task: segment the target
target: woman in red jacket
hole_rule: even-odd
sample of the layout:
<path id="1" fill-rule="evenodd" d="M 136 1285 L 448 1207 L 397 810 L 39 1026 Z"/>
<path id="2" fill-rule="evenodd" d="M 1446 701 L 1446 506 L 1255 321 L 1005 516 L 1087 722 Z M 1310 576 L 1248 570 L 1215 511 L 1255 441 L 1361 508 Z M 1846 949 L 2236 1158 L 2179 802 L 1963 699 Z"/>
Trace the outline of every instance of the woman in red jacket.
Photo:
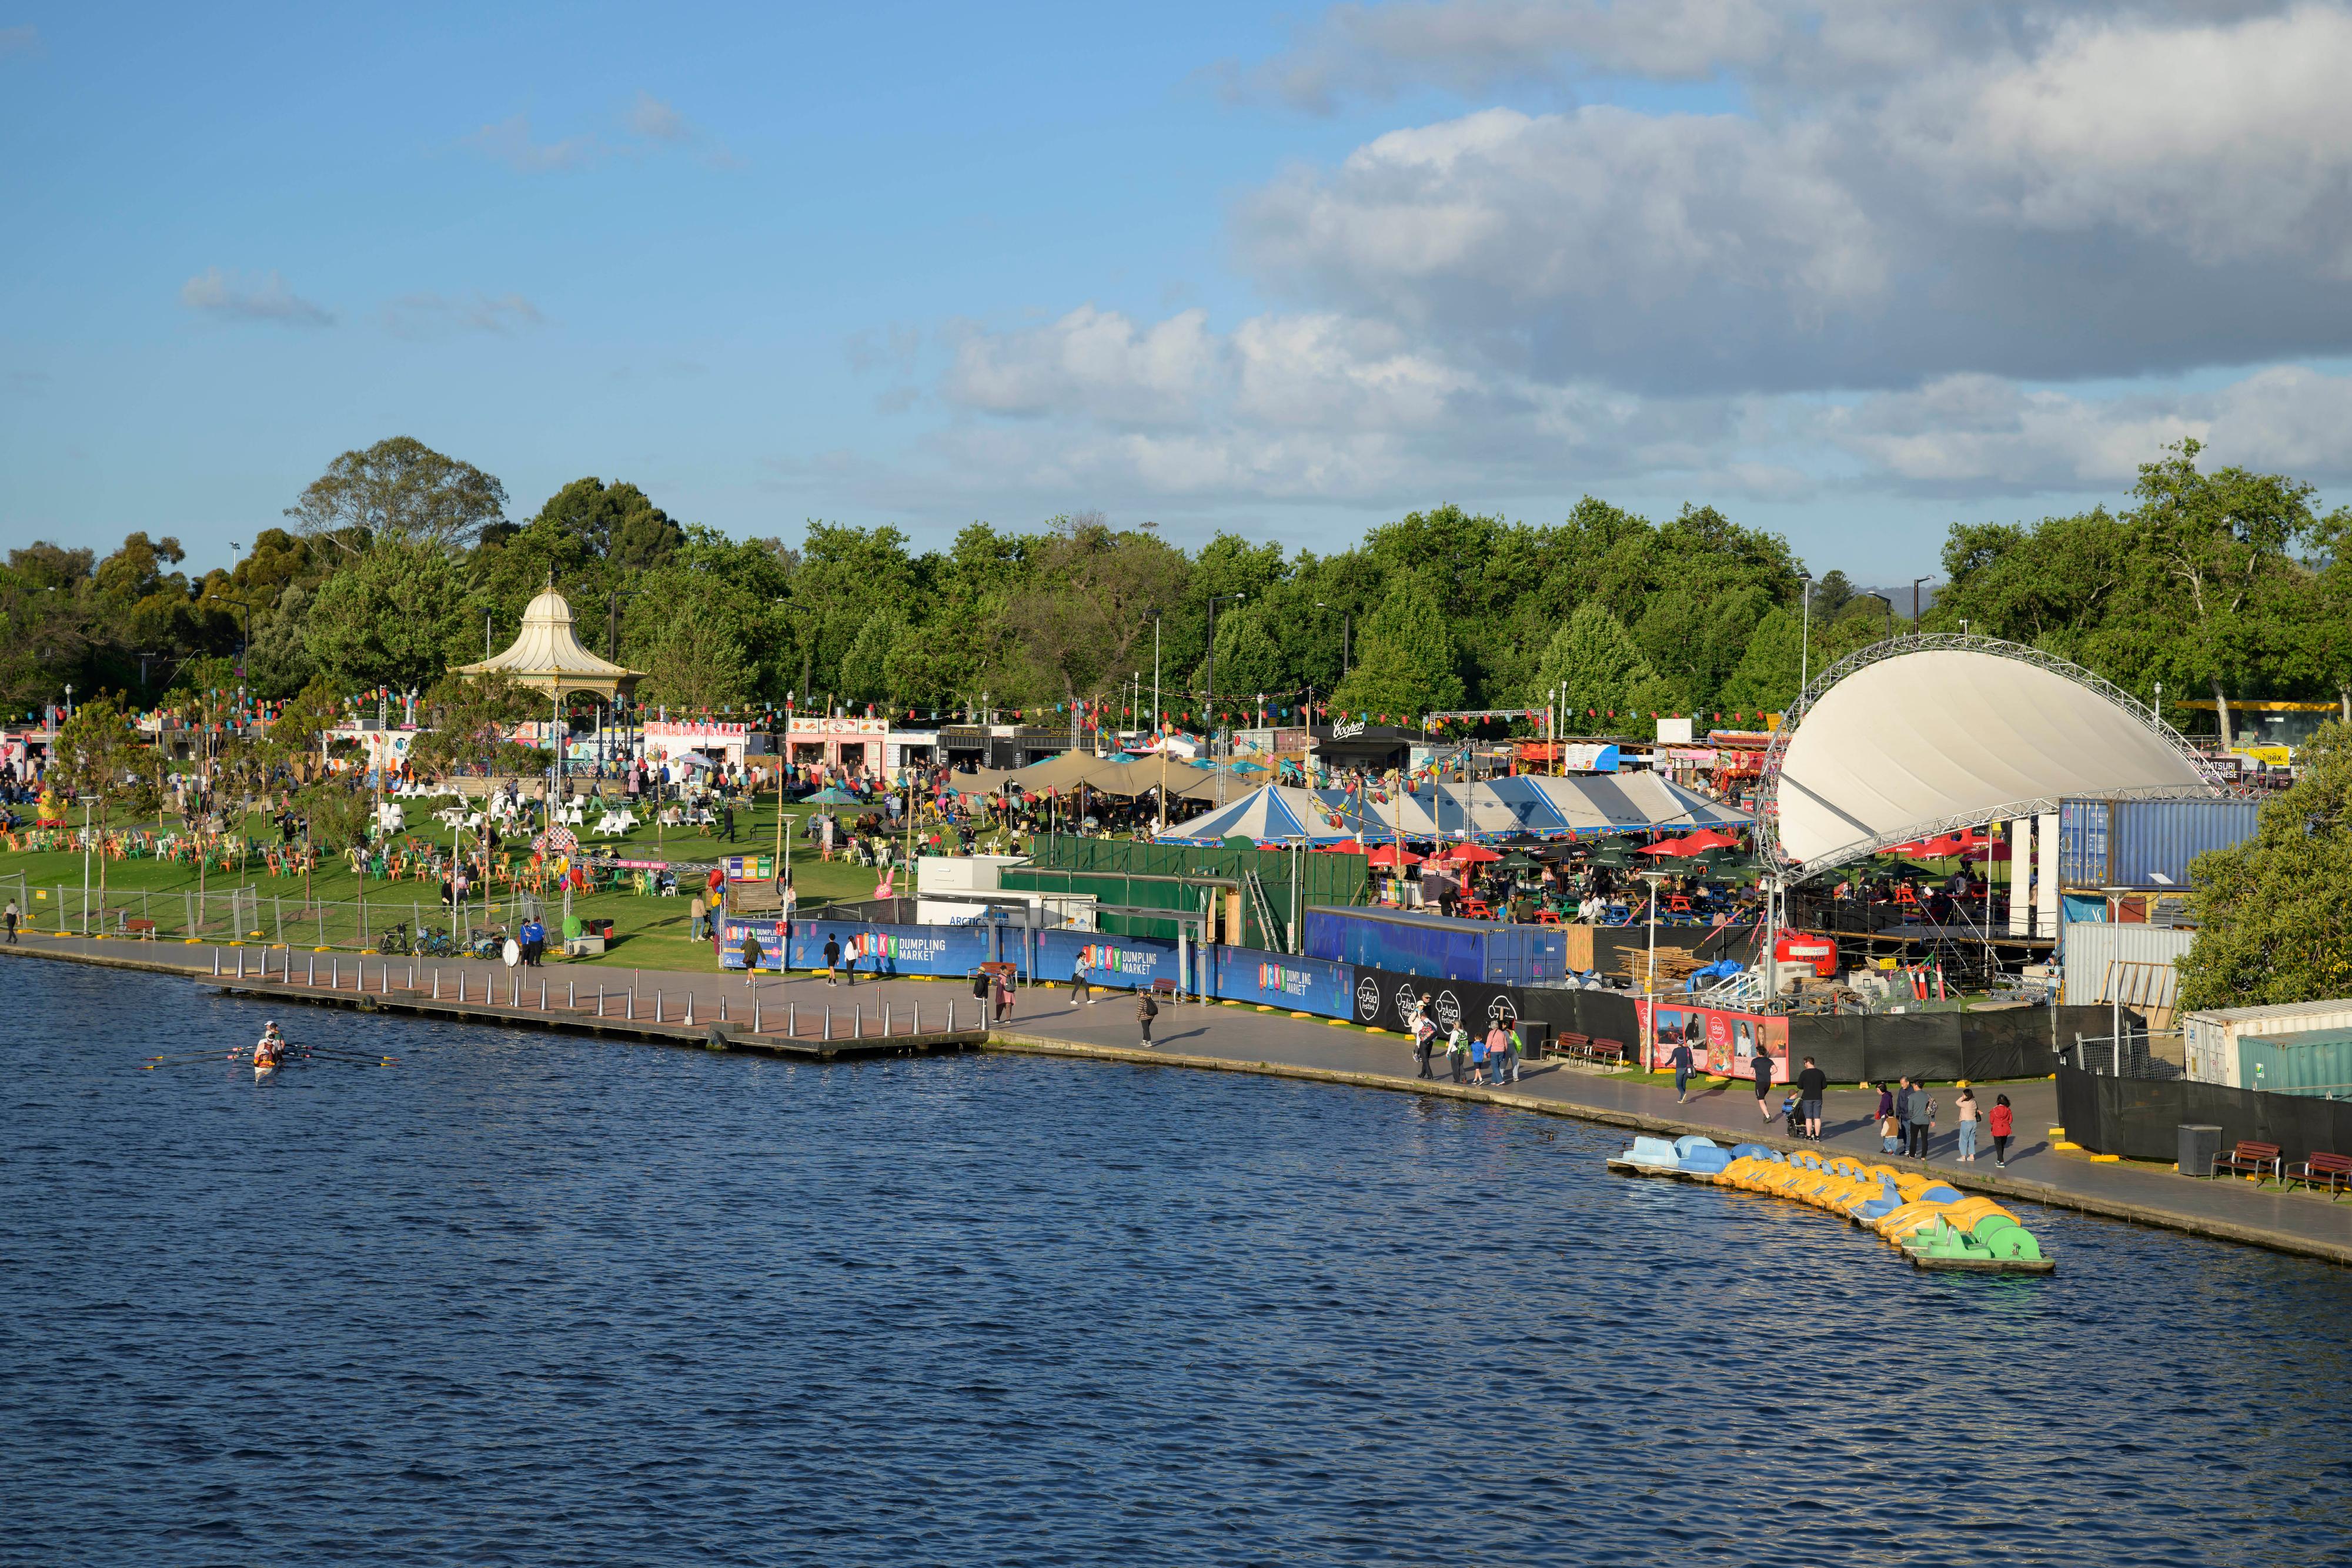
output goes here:
<path id="1" fill-rule="evenodd" d="M 1994 1144 L 1997 1168 L 2005 1168 L 2006 1154 L 2013 1130 L 2013 1113 L 2008 1095 L 2000 1094 L 1988 1117 L 1988 1126 Z"/>

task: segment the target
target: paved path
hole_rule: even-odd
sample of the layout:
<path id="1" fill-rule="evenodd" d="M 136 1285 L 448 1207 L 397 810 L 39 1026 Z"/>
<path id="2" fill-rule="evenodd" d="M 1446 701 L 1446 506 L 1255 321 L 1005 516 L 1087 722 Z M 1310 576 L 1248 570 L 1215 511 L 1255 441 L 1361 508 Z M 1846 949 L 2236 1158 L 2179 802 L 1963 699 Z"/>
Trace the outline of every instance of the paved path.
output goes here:
<path id="1" fill-rule="evenodd" d="M 995 1024 L 992 1048 L 1286 1074 L 1386 1090 L 1433 1093 L 1593 1119 L 1637 1129 L 1794 1148 L 1778 1116 L 1759 1118 L 1750 1085 L 1696 1079 L 1688 1103 L 1677 1104 L 1672 1088 L 1555 1061 L 1527 1066 L 1518 1083 L 1496 1090 L 1417 1081 L 1408 1040 L 1234 1005 L 1162 1004 L 1150 1052 L 1140 1050 L 1132 994 L 1101 990 L 1097 1004 L 1072 1006 L 1066 987 L 1021 988 L 1011 1017 Z M 2102 1162 L 2052 1147 L 2055 1085 L 2033 1080 L 1985 1090 L 2011 1094 L 2019 1131 L 2005 1171 L 1992 1166 L 1988 1138 L 1979 1162 L 1958 1163 L 1950 1117 L 1951 1085 L 1937 1087 L 1943 1117 L 1923 1167 L 1960 1187 L 2352 1262 L 2352 1203 L 2258 1189 L 2243 1181 L 2195 1181 L 2147 1166 Z M 755 996 L 773 1030 L 778 1009 L 797 1010 L 801 1034 L 816 1034 L 829 1008 L 837 1031 L 846 1033 L 855 1009 L 871 1030 L 887 1002 L 900 1030 L 919 1006 L 926 1030 L 942 1028 L 972 1028 L 980 1007 L 962 982 L 907 979 L 829 987 L 819 975 L 744 977 L 555 964 L 524 975 L 528 1001 L 543 978 L 556 997 L 568 983 L 583 1010 L 600 984 L 614 1014 L 634 982 L 642 1019 L 659 1001 L 674 1020 L 691 994 L 698 1019 L 715 1019 L 722 995 L 734 1019 L 747 1019 Z M 215 951 L 232 976 L 239 951 L 254 974 L 265 950 L 42 936 L 16 950 L 210 977 Z M 504 995 L 510 973 L 496 962 L 368 958 L 362 972 L 374 990 L 390 965 L 394 988 L 428 992 L 436 972 L 447 998 L 463 974 L 470 996 L 495 981 Z M 1874 1094 L 1845 1090 L 1828 1096 L 1822 1147 L 1879 1160 Z M 359 957 L 317 955 L 320 984 L 335 973 L 350 989 Z M 291 953 L 296 980 L 308 979 L 312 954 Z M 272 977 L 290 955 L 268 949 Z"/>

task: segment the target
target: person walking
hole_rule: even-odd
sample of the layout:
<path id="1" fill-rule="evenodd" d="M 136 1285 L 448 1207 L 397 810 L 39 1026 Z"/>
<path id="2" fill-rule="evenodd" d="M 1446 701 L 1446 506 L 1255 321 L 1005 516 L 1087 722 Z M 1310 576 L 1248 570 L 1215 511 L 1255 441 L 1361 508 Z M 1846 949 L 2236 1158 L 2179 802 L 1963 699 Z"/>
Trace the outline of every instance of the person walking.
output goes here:
<path id="1" fill-rule="evenodd" d="M 689 940 L 702 941 L 707 936 L 708 907 L 703 894 L 698 892 L 689 904 Z"/>
<path id="2" fill-rule="evenodd" d="M 1907 1152 L 1910 1157 L 1925 1160 L 1937 1107 L 1924 1080 L 1914 1086 L 1907 1125 L 1909 1143 Z"/>
<path id="3" fill-rule="evenodd" d="M 1977 1157 L 1979 1117 L 1979 1104 L 1971 1090 L 1964 1083 L 1959 1086 L 1955 1107 L 1958 1139 L 1957 1159 L 1972 1163 Z"/>
<path id="4" fill-rule="evenodd" d="M 737 840 L 734 810 L 732 801 L 722 797 L 719 811 L 719 823 L 726 841 L 731 844 Z"/>
<path id="5" fill-rule="evenodd" d="M 839 963 L 841 949 L 837 935 L 829 933 L 823 949 L 827 986 L 837 986 L 836 969 Z"/>
<path id="6" fill-rule="evenodd" d="M 1148 989 L 1139 991 L 1137 1015 L 1140 1036 L 1140 1044 L 1143 1049 L 1152 1049 L 1151 1029 L 1158 1011 L 1155 1000 Z"/>
<path id="7" fill-rule="evenodd" d="M 1997 1168 L 2005 1168 L 2007 1150 L 2013 1133 L 2013 1112 L 2008 1095 L 2000 1093 L 1988 1116 L 1988 1129 L 1993 1142 Z"/>
<path id="8" fill-rule="evenodd" d="M 1493 1084 L 1499 1086 L 1507 1082 L 1510 1065 L 1510 1035 L 1497 1017 L 1491 1020 L 1484 1042 L 1486 1059 L 1491 1065 Z"/>
<path id="9" fill-rule="evenodd" d="M 1769 1101 L 1774 1080 L 1773 1059 L 1768 1051 L 1759 1049 L 1754 1052 L 1751 1062 L 1756 1101 L 1761 1120 L 1768 1124 L 1772 1120 L 1772 1109 Z"/>
<path id="10" fill-rule="evenodd" d="M 1798 1077 L 1797 1084 L 1807 1136 L 1818 1142 L 1822 1136 L 1822 1108 L 1828 1079 L 1811 1056 L 1808 1056 Z"/>
<path id="11" fill-rule="evenodd" d="M 1471 1071 L 1468 1082 L 1475 1086 L 1487 1083 L 1486 1070 L 1488 1052 L 1486 1036 L 1468 1036 Z M 1467 1033 L 1462 1025 L 1457 1022 L 1456 1030 Z"/>
<path id="12" fill-rule="evenodd" d="M 7 903 L 4 912 L 0 912 L 0 924 L 5 924 L 6 943 L 10 945 L 17 945 L 17 929 L 21 915 L 16 902 L 12 897 Z"/>
<path id="13" fill-rule="evenodd" d="M 1014 995 L 1013 973 L 1009 966 L 997 971 L 995 980 L 996 1021 L 1001 1022 L 1012 1016 L 1014 1005 Z"/>
<path id="14" fill-rule="evenodd" d="M 990 1016 L 992 1007 L 992 981 L 986 969 L 976 967 L 971 972 L 971 997 L 982 1004 L 984 1018 Z"/>
<path id="15" fill-rule="evenodd" d="M 1408 1026 L 1414 1040 L 1413 1054 L 1418 1069 L 1417 1077 L 1421 1079 L 1433 1079 L 1432 1061 L 1435 1042 L 1436 1026 L 1424 1006 L 1416 1006 Z"/>
<path id="16" fill-rule="evenodd" d="M 1692 1054 L 1686 1040 L 1677 1038 L 1668 1061 L 1674 1073 L 1678 1105 L 1685 1102 L 1687 1087 L 1693 1066 Z"/>
<path id="17" fill-rule="evenodd" d="M 1471 1047 L 1467 1034 L 1458 1019 L 1448 1036 L 1447 1051 L 1451 1082 L 1457 1085 L 1464 1083 L 1465 1071 L 1469 1062 Z"/>
<path id="18" fill-rule="evenodd" d="M 1083 1000 L 1088 1005 L 1094 1005 L 1089 975 L 1084 954 L 1075 961 L 1071 984 L 1070 1005 L 1075 1007 Z"/>

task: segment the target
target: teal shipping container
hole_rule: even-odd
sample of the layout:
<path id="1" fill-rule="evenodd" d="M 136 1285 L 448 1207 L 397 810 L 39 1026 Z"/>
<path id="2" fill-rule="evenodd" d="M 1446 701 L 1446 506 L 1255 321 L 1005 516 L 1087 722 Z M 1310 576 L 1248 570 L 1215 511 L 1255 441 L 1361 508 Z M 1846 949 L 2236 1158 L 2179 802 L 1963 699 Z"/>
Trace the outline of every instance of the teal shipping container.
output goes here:
<path id="1" fill-rule="evenodd" d="M 2263 1092 L 2352 1100 L 2352 1029 L 2324 1029 L 2276 1035 L 2242 1037 L 2239 1040 L 2241 1086 Z"/>

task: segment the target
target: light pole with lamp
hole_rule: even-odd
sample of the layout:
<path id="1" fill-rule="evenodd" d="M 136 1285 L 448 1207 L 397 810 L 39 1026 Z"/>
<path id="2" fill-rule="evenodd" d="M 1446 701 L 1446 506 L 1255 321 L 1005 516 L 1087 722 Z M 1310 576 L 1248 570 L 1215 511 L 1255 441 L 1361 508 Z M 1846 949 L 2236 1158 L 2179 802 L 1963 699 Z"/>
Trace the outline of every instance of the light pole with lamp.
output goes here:
<path id="1" fill-rule="evenodd" d="M 1655 942 L 1658 889 L 1666 873 L 1656 871 L 1637 873 L 1649 885 L 1647 917 L 1647 955 L 1644 981 L 1644 1026 L 1646 1038 L 1643 1042 L 1644 1068 L 1654 1071 L 1655 1066 L 1654 1046 L 1657 1042 L 1657 1010 L 1655 1005 Z"/>
<path id="2" fill-rule="evenodd" d="M 1914 603 L 1913 630 L 1914 635 L 1917 635 L 1921 614 L 1920 595 L 1920 588 L 1923 583 L 1933 579 L 1931 575 L 1913 579 L 1911 585 Z"/>
<path id="3" fill-rule="evenodd" d="M 1810 572 L 1800 573 L 1802 599 L 1801 642 L 1801 674 L 1800 700 L 1809 685 L 1810 628 L 1810 596 L 1814 579 Z"/>
<path id="4" fill-rule="evenodd" d="M 98 797 L 94 795 L 85 794 L 76 797 L 84 807 L 85 820 L 83 833 L 83 875 L 81 910 L 82 935 L 87 937 L 89 933 L 89 882 L 91 831 L 90 810 Z M 82 759 L 78 756 L 76 764 L 80 765 Z"/>
<path id="5" fill-rule="evenodd" d="M 1245 591 L 1211 596 L 1208 608 L 1207 702 L 1207 719 L 1211 765 L 1214 769 L 1216 731 L 1214 682 L 1214 639 L 1217 605 L 1224 601 L 1239 602 L 1246 599 Z M 1216 774 L 1216 805 L 1224 804 L 1224 776 L 1221 771 Z"/>
<path id="6" fill-rule="evenodd" d="M 1349 669 L 1349 637 L 1352 619 L 1351 612 L 1342 610 L 1343 630 L 1340 677 L 1344 680 Z M 1315 601 L 1318 608 L 1337 608 L 1328 601 Z"/>
<path id="7" fill-rule="evenodd" d="M 1874 591 L 1866 591 L 1861 596 L 1878 599 L 1886 611 L 1886 640 L 1892 640 L 1894 635 L 1893 627 L 1893 612 L 1891 599 L 1886 595 Z"/>

